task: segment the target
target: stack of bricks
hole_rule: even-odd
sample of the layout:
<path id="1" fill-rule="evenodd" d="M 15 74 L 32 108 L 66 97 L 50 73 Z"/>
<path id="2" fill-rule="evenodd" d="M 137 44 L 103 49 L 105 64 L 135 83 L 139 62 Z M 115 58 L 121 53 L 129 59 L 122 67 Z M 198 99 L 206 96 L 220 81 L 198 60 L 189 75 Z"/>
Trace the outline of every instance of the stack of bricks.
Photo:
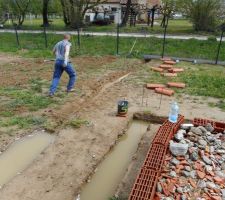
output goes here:
<path id="1" fill-rule="evenodd" d="M 153 71 L 160 72 L 162 76 L 169 77 L 177 77 L 177 73 L 182 72 L 185 70 L 181 68 L 174 68 L 174 66 L 176 63 L 177 62 L 173 61 L 169 58 L 162 59 L 163 63 L 158 67 L 153 67 L 151 68 Z M 184 83 L 176 82 L 168 82 L 167 85 L 159 84 L 147 84 L 146 88 L 147 87 L 149 89 L 154 89 L 156 93 L 163 94 L 163 95 L 172 96 L 175 92 L 171 89 L 166 87 L 184 88 L 185 88 L 185 84 Z"/>
<path id="2" fill-rule="evenodd" d="M 151 146 L 148 152 L 144 162 L 138 175 L 135 182 L 129 197 L 129 200 L 151 200 L 154 198 L 155 194 L 156 185 L 158 180 L 159 175 L 160 177 L 162 167 L 164 162 L 170 139 L 174 136 L 175 133 L 183 122 L 184 121 L 184 117 L 180 115 L 178 119 L 177 123 L 172 123 L 167 120 L 162 125 L 157 132 L 154 138 Z"/>

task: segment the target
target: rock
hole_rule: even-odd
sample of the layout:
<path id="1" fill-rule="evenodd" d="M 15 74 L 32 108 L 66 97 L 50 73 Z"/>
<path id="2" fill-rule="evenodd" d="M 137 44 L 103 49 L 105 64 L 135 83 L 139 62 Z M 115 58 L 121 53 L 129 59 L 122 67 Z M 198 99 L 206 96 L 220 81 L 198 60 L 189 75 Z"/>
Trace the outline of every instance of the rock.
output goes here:
<path id="1" fill-rule="evenodd" d="M 200 180 L 197 185 L 198 187 L 203 189 L 204 188 L 206 187 L 206 182 L 204 180 Z"/>
<path id="2" fill-rule="evenodd" d="M 180 134 L 186 135 L 186 131 L 181 129 L 176 132 Z"/>
<path id="3" fill-rule="evenodd" d="M 157 192 L 162 193 L 162 187 L 160 183 L 157 183 Z"/>
<path id="4" fill-rule="evenodd" d="M 209 165 L 206 165 L 205 168 L 206 172 L 212 171 L 213 169 L 213 167 Z"/>
<path id="5" fill-rule="evenodd" d="M 212 182 L 208 182 L 210 181 L 206 182 L 206 186 L 210 189 L 212 189 L 216 188 L 216 185 Z"/>
<path id="6" fill-rule="evenodd" d="M 175 156 L 185 156 L 188 150 L 188 144 L 184 144 L 176 143 L 172 141 L 170 143 L 169 149 L 170 148 L 171 153 Z"/>
<path id="7" fill-rule="evenodd" d="M 191 171 L 191 170 L 190 166 L 185 166 L 185 170 L 189 172 Z"/>
<path id="8" fill-rule="evenodd" d="M 215 174 L 221 178 L 225 178 L 225 172 L 223 171 L 215 171 Z"/>
<path id="9" fill-rule="evenodd" d="M 222 189 L 221 191 L 222 193 L 222 197 L 225 198 L 225 189 Z"/>
<path id="10" fill-rule="evenodd" d="M 203 135 L 202 134 L 202 133 L 201 129 L 197 127 L 196 129 L 196 127 L 192 127 L 190 130 L 191 132 L 199 136 Z"/>
<path id="11" fill-rule="evenodd" d="M 220 149 L 216 151 L 218 154 L 225 154 L 225 150 Z"/>
<path id="12" fill-rule="evenodd" d="M 193 136 L 195 134 L 191 132 L 189 132 L 188 131 L 187 136 Z"/>
<path id="13" fill-rule="evenodd" d="M 176 177 L 177 175 L 175 171 L 171 171 L 170 174 L 171 177 Z"/>
<path id="14" fill-rule="evenodd" d="M 221 169 L 224 170 L 225 170 L 225 163 L 224 161 L 221 165 Z"/>
<path id="15" fill-rule="evenodd" d="M 212 133 L 208 131 L 206 133 L 207 137 L 208 136 L 212 135 Z"/>
<path id="16" fill-rule="evenodd" d="M 221 147 L 222 145 L 222 141 L 220 139 L 216 139 L 215 142 L 218 147 Z"/>
<path id="17" fill-rule="evenodd" d="M 183 172 L 182 170 L 182 175 L 186 177 L 189 177 L 190 176 L 190 172 L 184 170 Z"/>
<path id="18" fill-rule="evenodd" d="M 209 123 L 208 122 L 205 126 L 205 129 L 210 132 L 213 132 L 214 130 L 213 126 Z"/>
<path id="19" fill-rule="evenodd" d="M 175 165 L 179 165 L 180 161 L 175 158 L 174 158 L 170 161 L 171 163 L 171 164 Z"/>
<path id="20" fill-rule="evenodd" d="M 181 124 L 181 129 L 186 130 L 191 129 L 189 128 L 194 127 L 194 125 L 192 124 Z"/>
<path id="21" fill-rule="evenodd" d="M 207 140 L 210 142 L 214 142 L 215 140 L 216 139 L 212 136 L 207 136 Z"/>
<path id="22" fill-rule="evenodd" d="M 183 194 L 183 190 L 182 187 L 178 187 L 176 190 L 179 194 Z"/>
<path id="23" fill-rule="evenodd" d="M 182 132 L 177 132 L 174 136 L 175 141 L 179 142 L 184 139 L 184 136 Z"/>
<path id="24" fill-rule="evenodd" d="M 202 132 L 203 133 L 205 134 L 207 132 L 206 128 L 202 127 L 204 126 L 200 126 L 198 127 Z"/>
<path id="25" fill-rule="evenodd" d="M 183 144 L 187 144 L 186 139 L 185 141 L 184 139 L 179 142 L 179 143 Z"/>
<path id="26" fill-rule="evenodd" d="M 209 149 L 210 147 L 210 153 L 213 153 L 215 150 L 214 146 L 210 146 Z"/>
<path id="27" fill-rule="evenodd" d="M 212 163 L 212 162 L 207 156 L 203 156 L 202 158 L 205 163 L 209 165 L 213 164 Z"/>
<path id="28" fill-rule="evenodd" d="M 194 170 L 193 169 L 190 173 L 190 177 L 194 179 L 196 178 L 196 171 Z"/>
<path id="29" fill-rule="evenodd" d="M 184 194 L 181 196 L 181 200 L 187 200 L 187 198 Z"/>
<path id="30" fill-rule="evenodd" d="M 199 141 L 198 139 L 198 143 L 202 146 L 205 147 L 207 146 L 207 141 L 206 141 L 202 139 L 201 139 Z"/>
<path id="31" fill-rule="evenodd" d="M 198 153 L 194 151 L 194 152 L 190 154 L 190 159 L 193 161 L 197 161 L 199 158 Z"/>
<path id="32" fill-rule="evenodd" d="M 198 176 L 200 179 L 204 179 L 205 177 L 205 173 L 201 171 L 197 170 L 196 172 Z"/>

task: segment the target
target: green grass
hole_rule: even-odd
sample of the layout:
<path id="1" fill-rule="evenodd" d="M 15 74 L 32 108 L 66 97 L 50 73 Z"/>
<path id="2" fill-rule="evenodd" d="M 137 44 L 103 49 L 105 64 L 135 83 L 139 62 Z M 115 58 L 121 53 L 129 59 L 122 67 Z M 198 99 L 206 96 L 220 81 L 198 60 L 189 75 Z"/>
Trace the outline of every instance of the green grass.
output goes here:
<path id="1" fill-rule="evenodd" d="M 4 106 L 4 110 L 5 110 L 2 114 L 3 116 L 7 115 L 7 112 L 12 112 L 17 111 L 19 108 L 24 107 L 22 108 L 27 109 L 30 111 L 36 111 L 47 107 L 51 104 L 56 103 L 55 100 L 52 99 L 46 96 L 35 94 L 33 91 L 29 90 L 23 90 L 20 88 L 0 88 L 0 95 L 2 96 L 9 97 L 11 100 L 7 102 Z"/>
<path id="2" fill-rule="evenodd" d="M 150 66 L 151 66 L 151 62 L 141 67 L 136 76 L 130 77 L 128 82 L 141 85 L 148 83 L 158 83 L 167 84 L 167 82 L 183 82 L 186 84 L 186 88 L 182 89 L 175 89 L 177 95 L 183 94 L 187 94 L 195 96 L 212 97 L 220 99 L 222 103 L 218 103 L 217 106 L 223 108 L 224 106 L 225 95 L 224 91 L 225 81 L 225 68 L 220 66 L 200 65 L 196 65 L 188 63 L 184 63 L 178 64 L 178 67 L 182 67 L 186 70 L 182 73 L 178 74 L 178 77 L 173 78 L 161 76 L 161 73 L 151 71 Z"/>
<path id="3" fill-rule="evenodd" d="M 209 35 L 213 35 L 218 34 L 217 32 L 213 33 L 202 32 L 198 32 L 194 31 L 193 27 L 189 20 L 185 19 L 173 19 L 169 21 L 168 30 L 168 34 L 174 34 L 178 35 L 183 34 L 190 34 Z M 144 33 L 161 34 L 163 33 L 163 29 L 160 25 L 161 21 L 161 19 L 156 19 L 155 21 L 156 23 L 152 29 L 151 27 L 146 25 L 146 23 L 142 24 L 138 24 L 134 27 L 130 27 L 129 24 L 125 27 L 120 28 L 120 32 L 131 33 Z M 116 32 L 116 24 L 113 24 L 104 26 L 99 26 L 93 25 L 85 26 L 82 28 L 84 31 L 97 32 Z M 26 30 L 44 30 L 41 26 L 42 22 L 42 19 L 35 19 L 31 20 L 29 19 L 25 19 L 24 23 L 21 29 Z M 66 27 L 63 21 L 63 19 L 49 19 L 53 22 L 51 22 L 51 26 L 47 28 L 48 30 L 59 31 L 63 31 L 67 30 L 68 31 L 73 30 L 72 28 L 68 27 Z M 8 22 L 4 25 L 6 29 L 12 29 L 12 23 Z"/>
<path id="4" fill-rule="evenodd" d="M 20 116 L 16 116 L 9 119 L 1 120 L 0 121 L 0 126 L 4 127 L 17 126 L 19 127 L 17 128 L 22 128 L 24 129 L 29 128 L 33 126 L 39 126 L 43 124 L 44 124 L 44 123 L 46 119 L 42 117 L 28 116 L 24 117 Z"/>
<path id="5" fill-rule="evenodd" d="M 0 52 L 9 52 L 18 54 L 22 56 L 29 57 L 39 57 L 49 58 L 53 56 L 51 51 L 56 42 L 62 39 L 62 36 L 58 35 L 50 34 L 48 36 L 48 46 L 47 50 L 44 45 L 44 39 L 43 34 L 19 34 L 20 40 L 21 45 L 19 49 L 16 44 L 15 35 L 8 33 L 0 33 L 0 39 L 2 42 L 0 48 Z M 193 39 L 185 40 L 181 40 L 167 39 L 166 41 L 165 54 L 168 56 L 175 56 L 189 58 L 201 58 L 206 59 L 215 60 L 217 49 L 218 43 L 211 40 L 205 41 L 201 41 Z M 102 56 L 105 55 L 116 55 L 116 37 L 106 36 L 102 37 L 96 36 L 81 36 L 81 47 L 82 48 L 78 49 L 77 44 L 77 39 L 75 35 L 72 39 L 73 47 L 71 51 L 71 56 L 82 55 Z M 133 50 L 133 56 L 140 58 L 145 54 L 152 54 L 161 55 L 162 49 L 162 39 L 154 38 L 139 38 Z M 120 37 L 119 52 L 122 55 L 128 55 L 129 52 L 134 42 L 135 38 L 124 38 Z M 223 42 L 221 47 L 220 60 L 225 61 L 225 42 Z"/>
<path id="6" fill-rule="evenodd" d="M 77 118 L 73 119 L 67 124 L 74 128 L 79 128 L 84 125 L 88 125 L 90 123 L 88 121 L 83 119 Z"/>

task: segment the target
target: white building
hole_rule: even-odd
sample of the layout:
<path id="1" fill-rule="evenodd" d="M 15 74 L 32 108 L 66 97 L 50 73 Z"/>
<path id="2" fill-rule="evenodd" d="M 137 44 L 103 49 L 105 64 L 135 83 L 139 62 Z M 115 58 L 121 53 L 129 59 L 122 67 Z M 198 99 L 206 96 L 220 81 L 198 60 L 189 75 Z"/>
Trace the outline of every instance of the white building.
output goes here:
<path id="1" fill-rule="evenodd" d="M 100 4 L 96 7 L 98 11 L 98 16 L 103 19 L 104 17 L 104 11 L 107 11 L 107 17 L 110 17 L 111 21 L 112 21 L 116 24 L 121 23 L 122 21 L 123 14 L 122 13 L 126 6 L 127 0 L 108 0 L 105 2 Z M 160 0 L 132 0 L 132 4 L 138 5 L 143 5 L 144 7 L 151 8 L 155 5 L 160 5 Z M 89 10 L 85 15 L 85 22 L 93 22 L 96 16 L 96 14 L 93 10 Z M 147 13 L 144 14 L 140 17 L 144 20 L 148 19 L 147 18 Z"/>

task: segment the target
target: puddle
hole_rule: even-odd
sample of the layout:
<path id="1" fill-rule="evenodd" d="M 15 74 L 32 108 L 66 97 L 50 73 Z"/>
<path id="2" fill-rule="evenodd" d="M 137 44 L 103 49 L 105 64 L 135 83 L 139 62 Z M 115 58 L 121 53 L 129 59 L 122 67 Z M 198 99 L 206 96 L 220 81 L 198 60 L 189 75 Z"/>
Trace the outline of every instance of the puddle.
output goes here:
<path id="1" fill-rule="evenodd" d="M 146 131 L 148 124 L 140 121 L 134 121 L 129 128 L 126 135 L 123 136 L 118 143 L 98 167 L 98 169 L 91 179 L 91 182 L 87 183 L 87 184 L 83 189 L 80 196 L 80 200 L 107 200 L 114 195 L 118 185 L 123 177 L 129 164 L 131 161 L 133 155 L 136 151 L 141 138 Z"/>
<path id="2" fill-rule="evenodd" d="M 0 186 L 2 186 L 12 179 L 15 176 L 19 173 L 21 173 L 28 165 L 32 163 L 32 162 L 49 144 L 54 141 L 54 136 L 44 133 L 39 133 L 41 134 L 36 134 L 31 136 L 27 136 L 13 143 L 5 152 L 0 155 Z"/>

